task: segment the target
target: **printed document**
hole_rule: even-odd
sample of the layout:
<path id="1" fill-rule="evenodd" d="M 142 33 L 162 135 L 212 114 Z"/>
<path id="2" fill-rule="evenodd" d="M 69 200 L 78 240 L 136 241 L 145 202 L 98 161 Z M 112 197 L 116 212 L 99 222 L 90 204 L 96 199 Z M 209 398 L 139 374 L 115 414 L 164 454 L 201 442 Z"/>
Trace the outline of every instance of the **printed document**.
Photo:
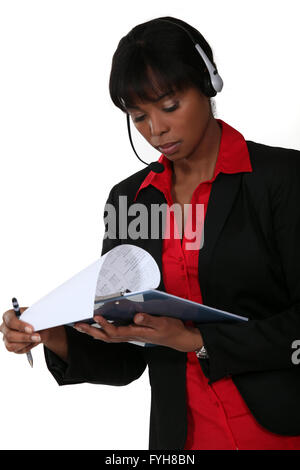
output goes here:
<path id="1" fill-rule="evenodd" d="M 128 289 L 133 292 L 157 288 L 160 283 L 160 272 L 155 260 L 147 251 L 134 245 L 124 244 L 114 248 L 104 255 L 98 260 L 83 270 L 39 300 L 22 313 L 20 319 L 31 324 L 36 331 L 61 325 L 78 322 L 93 317 L 94 305 L 98 298 Z"/>

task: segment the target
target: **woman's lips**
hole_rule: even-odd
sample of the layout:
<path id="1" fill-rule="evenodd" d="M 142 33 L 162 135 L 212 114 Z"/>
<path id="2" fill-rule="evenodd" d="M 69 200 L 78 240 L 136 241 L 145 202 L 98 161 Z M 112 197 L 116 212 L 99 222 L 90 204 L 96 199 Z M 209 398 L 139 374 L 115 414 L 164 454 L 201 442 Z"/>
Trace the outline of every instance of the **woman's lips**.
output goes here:
<path id="1" fill-rule="evenodd" d="M 177 151 L 179 147 L 181 142 L 179 141 L 180 142 L 175 142 L 167 144 L 163 146 L 160 146 L 158 147 L 159 151 L 163 153 L 163 154 L 170 155 Z"/>

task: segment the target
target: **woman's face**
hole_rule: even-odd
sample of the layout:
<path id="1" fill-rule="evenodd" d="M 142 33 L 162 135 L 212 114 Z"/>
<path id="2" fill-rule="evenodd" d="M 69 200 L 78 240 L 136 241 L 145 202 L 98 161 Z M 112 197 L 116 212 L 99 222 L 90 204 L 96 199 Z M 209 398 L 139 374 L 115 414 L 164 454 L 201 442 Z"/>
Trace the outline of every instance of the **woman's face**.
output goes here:
<path id="1" fill-rule="evenodd" d="M 197 151 L 210 122 L 214 118 L 211 111 L 209 98 L 202 94 L 197 88 L 192 87 L 183 91 L 162 95 L 154 102 L 135 101 L 134 106 L 127 108 L 134 124 L 137 129 L 150 145 L 154 147 L 162 153 L 170 160 L 175 162 L 185 158 L 190 158 L 197 155 Z M 163 146 L 167 144 L 175 144 L 167 147 Z"/>

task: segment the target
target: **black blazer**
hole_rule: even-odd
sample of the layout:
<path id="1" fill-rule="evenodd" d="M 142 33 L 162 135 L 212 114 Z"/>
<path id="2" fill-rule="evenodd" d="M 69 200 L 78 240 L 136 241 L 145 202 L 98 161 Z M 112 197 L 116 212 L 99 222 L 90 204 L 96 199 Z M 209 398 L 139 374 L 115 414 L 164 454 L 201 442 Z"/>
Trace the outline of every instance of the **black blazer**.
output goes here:
<path id="1" fill-rule="evenodd" d="M 199 253 L 199 280 L 204 304 L 248 317 L 250 321 L 234 324 L 198 325 L 210 358 L 199 360 L 202 368 L 211 383 L 227 376 L 231 377 L 257 422 L 273 433 L 284 435 L 300 435 L 300 367 L 292 362 L 292 342 L 300 338 L 300 151 L 273 147 L 247 141 L 253 173 L 219 174 L 213 183 L 204 226 L 204 245 Z M 166 347 L 143 348 L 129 343 L 111 344 L 95 340 L 66 326 L 69 345 L 68 366 L 45 347 L 47 365 L 59 384 L 87 382 L 114 385 L 126 385 L 141 376 L 148 365 L 151 386 L 150 449 L 184 449 L 187 430 L 186 401 L 186 354 Z M 146 167 L 113 187 L 107 200 L 118 209 L 118 197 L 124 195 L 128 196 L 128 206 L 133 203 L 136 192 L 149 171 Z M 104 239 L 102 254 L 120 243 L 130 243 L 146 249 L 155 259 L 162 273 L 162 237 L 156 239 Z M 141 190 L 135 202 L 147 205 L 167 203 L 163 194 L 152 186 Z M 165 290 L 162 279 L 159 289 Z M 149 234 L 151 228 L 149 217 Z"/>

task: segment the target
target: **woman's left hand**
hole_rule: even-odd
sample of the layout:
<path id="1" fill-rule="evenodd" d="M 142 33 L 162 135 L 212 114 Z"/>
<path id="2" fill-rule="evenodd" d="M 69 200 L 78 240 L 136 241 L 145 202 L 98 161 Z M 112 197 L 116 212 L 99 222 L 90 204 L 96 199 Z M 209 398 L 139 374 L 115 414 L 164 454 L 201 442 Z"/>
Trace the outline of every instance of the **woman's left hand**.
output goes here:
<path id="1" fill-rule="evenodd" d="M 166 346 L 177 350 L 183 352 L 193 351 L 203 346 L 203 341 L 200 331 L 194 327 L 185 325 L 181 320 L 164 316 L 160 317 L 140 312 L 134 316 L 134 323 L 127 326 L 116 326 L 109 322 L 101 316 L 97 315 L 93 318 L 101 327 L 101 329 L 89 325 L 85 323 L 78 323 L 74 326 L 77 330 L 91 335 L 95 339 L 99 339 L 105 342 L 114 343 L 134 341 L 149 343 Z"/>

